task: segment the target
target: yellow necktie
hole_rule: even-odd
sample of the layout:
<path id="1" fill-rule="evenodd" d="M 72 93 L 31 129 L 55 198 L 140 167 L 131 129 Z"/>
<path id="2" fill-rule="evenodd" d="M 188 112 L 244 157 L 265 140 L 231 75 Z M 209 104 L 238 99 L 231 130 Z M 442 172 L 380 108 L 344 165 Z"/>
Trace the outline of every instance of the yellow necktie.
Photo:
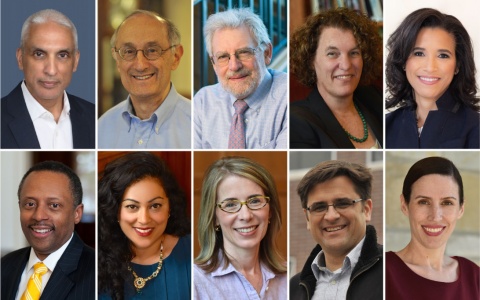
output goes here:
<path id="1" fill-rule="evenodd" d="M 39 262 L 34 265 L 34 272 L 32 276 L 30 278 L 27 284 L 27 287 L 25 291 L 20 299 L 23 300 L 37 300 L 40 298 L 42 285 L 42 277 L 46 272 L 47 274 L 48 268 L 41 262 Z"/>

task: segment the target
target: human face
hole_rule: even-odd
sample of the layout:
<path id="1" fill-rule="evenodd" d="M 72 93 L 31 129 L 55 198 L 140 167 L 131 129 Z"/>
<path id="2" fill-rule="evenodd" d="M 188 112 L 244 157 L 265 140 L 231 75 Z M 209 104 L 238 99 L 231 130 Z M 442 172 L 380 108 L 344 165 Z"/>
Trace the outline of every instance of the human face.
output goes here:
<path id="1" fill-rule="evenodd" d="M 412 52 L 406 62 L 405 68 L 407 79 L 414 91 L 416 101 L 436 101 L 444 94 L 453 79 L 456 70 L 455 41 L 453 36 L 444 30 L 439 28 L 423 28 L 419 32 Z"/>
<path id="2" fill-rule="evenodd" d="M 258 252 L 260 248 L 260 242 L 266 235 L 270 213 L 269 208 L 269 204 L 259 210 L 251 210 L 244 204 L 239 211 L 235 213 L 226 213 L 216 206 L 216 225 L 220 225 L 226 252 L 232 255 L 234 255 L 242 251 L 247 251 L 254 250 Z M 237 199 L 241 201 L 245 201 L 249 198 L 256 195 L 265 196 L 264 192 L 260 186 L 254 182 L 246 178 L 234 175 L 229 175 L 221 181 L 218 186 L 216 204 L 227 199 Z"/>
<path id="3" fill-rule="evenodd" d="M 182 45 L 178 45 L 171 50 L 164 52 L 161 57 L 155 60 L 147 60 L 141 51 L 137 52 L 137 57 L 131 61 L 123 60 L 112 48 L 112 54 L 116 62 L 123 86 L 129 93 L 133 101 L 147 101 L 162 102 L 166 97 L 170 90 L 171 71 L 178 67 L 183 51 Z M 171 46 L 168 40 L 167 26 L 165 24 L 154 17 L 142 14 L 138 14 L 131 17 L 125 21 L 118 31 L 115 46 L 117 50 L 124 46 L 128 46 L 138 49 L 145 49 L 151 46 L 159 46 L 163 49 L 167 49 Z"/>
<path id="4" fill-rule="evenodd" d="M 119 217 L 119 223 L 123 232 L 131 242 L 133 246 L 138 249 L 147 249 L 151 247 L 159 247 L 163 235 L 168 221 L 170 211 L 168 198 L 163 188 L 158 179 L 148 177 L 129 186 L 125 191 L 120 208 Z"/>
<path id="5" fill-rule="evenodd" d="M 254 58 L 243 62 L 237 59 L 235 55 L 231 55 L 228 65 L 222 66 L 212 65 L 215 71 L 219 81 L 224 89 L 238 99 L 244 99 L 253 94 L 263 78 L 267 70 L 266 67 L 270 62 L 272 54 L 272 47 L 270 44 L 261 46 L 267 48 L 263 51 L 256 50 Z M 258 45 L 254 41 L 247 27 L 243 26 L 237 28 L 225 28 L 215 31 L 212 40 L 212 52 L 215 56 L 218 52 L 233 54 L 236 50 L 244 48 L 256 48 Z"/>
<path id="6" fill-rule="evenodd" d="M 29 32 L 26 36 L 25 42 L 23 48 L 19 48 L 16 53 L 17 61 L 20 70 L 24 72 L 26 86 L 34 98 L 42 104 L 47 103 L 61 103 L 63 100 L 63 95 L 70 82 L 72 77 L 72 73 L 76 71 L 80 55 L 79 51 L 75 49 L 74 39 L 71 29 L 53 22 L 47 22 L 42 24 L 32 24 Z"/>
<path id="7" fill-rule="evenodd" d="M 57 250 L 67 242 L 71 237 L 74 229 L 74 225 L 80 221 L 83 213 L 83 205 L 81 204 L 75 207 L 69 179 L 65 174 L 48 171 L 34 171 L 27 176 L 24 182 L 19 198 L 20 218 L 23 233 L 39 259 L 44 260 L 48 255 Z"/>
<path id="8" fill-rule="evenodd" d="M 371 218 L 372 202 L 370 198 L 366 200 L 355 204 L 339 212 L 331 206 L 324 215 L 316 215 L 304 210 L 307 221 L 307 228 L 311 233 L 315 241 L 320 244 L 323 250 L 327 255 L 340 256 L 345 256 L 362 240 L 365 235 L 366 229 L 366 224 Z M 356 192 L 353 184 L 349 178 L 345 176 L 339 176 L 325 182 L 317 184 L 308 195 L 307 208 L 316 202 L 324 202 L 331 204 L 340 199 L 349 199 L 353 200 L 361 198 Z"/>
<path id="9" fill-rule="evenodd" d="M 401 198 L 401 207 L 402 211 L 409 219 L 412 242 L 428 249 L 433 249 L 444 248 L 456 225 L 456 221 L 462 217 L 464 210 L 464 205 L 460 206 L 459 193 L 458 185 L 452 177 L 436 174 L 430 174 L 419 178 L 412 186 L 412 190 L 409 204 L 407 204 L 403 196 Z"/>
<path id="10" fill-rule="evenodd" d="M 325 100 L 333 100 L 347 98 L 352 98 L 353 94 L 359 83 L 361 77 L 363 65 L 363 60 L 361 51 L 355 38 L 351 30 L 345 30 L 332 27 L 327 27 L 321 32 L 315 57 L 313 62 L 317 79 L 317 86 L 320 93 Z"/>

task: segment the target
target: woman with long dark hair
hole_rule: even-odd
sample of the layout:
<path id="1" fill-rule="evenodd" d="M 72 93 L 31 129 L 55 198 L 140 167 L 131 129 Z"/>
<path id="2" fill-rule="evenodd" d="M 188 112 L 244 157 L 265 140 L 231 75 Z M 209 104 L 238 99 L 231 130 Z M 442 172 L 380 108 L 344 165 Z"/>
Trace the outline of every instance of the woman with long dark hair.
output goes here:
<path id="1" fill-rule="evenodd" d="M 99 299 L 190 299 L 191 250 L 190 223 L 186 216 L 186 203 L 185 196 L 165 162 L 153 154 L 144 152 L 133 152 L 117 159 L 108 164 L 99 183 L 98 201 L 99 211 L 99 240 L 98 271 Z"/>

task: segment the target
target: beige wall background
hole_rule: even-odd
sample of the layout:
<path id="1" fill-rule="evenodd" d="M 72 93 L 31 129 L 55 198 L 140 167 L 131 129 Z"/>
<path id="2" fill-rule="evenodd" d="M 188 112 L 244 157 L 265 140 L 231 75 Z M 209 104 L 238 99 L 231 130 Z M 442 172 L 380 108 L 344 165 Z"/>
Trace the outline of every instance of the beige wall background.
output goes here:
<path id="1" fill-rule="evenodd" d="M 386 203 L 385 207 L 386 217 L 385 223 L 386 227 L 385 242 L 385 251 L 397 251 L 402 249 L 407 245 L 410 240 L 410 231 L 408 219 L 400 210 L 400 196 L 404 178 L 411 166 L 417 161 L 423 158 L 431 156 L 441 156 L 450 159 L 456 166 L 459 170 L 463 180 L 465 197 L 465 212 L 462 218 L 457 221 L 456 228 L 449 240 L 446 250 L 446 254 L 450 256 L 464 256 L 480 265 L 480 206 L 479 202 L 480 196 L 480 153 L 473 151 L 459 151 L 455 152 L 451 151 L 397 151 L 388 151 L 386 154 L 385 191 Z"/>

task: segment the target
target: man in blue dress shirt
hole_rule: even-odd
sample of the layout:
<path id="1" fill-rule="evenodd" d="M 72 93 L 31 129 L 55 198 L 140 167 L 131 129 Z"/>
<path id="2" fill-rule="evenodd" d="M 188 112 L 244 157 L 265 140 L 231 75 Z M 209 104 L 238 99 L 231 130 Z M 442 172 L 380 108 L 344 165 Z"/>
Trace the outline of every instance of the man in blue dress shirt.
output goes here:
<path id="1" fill-rule="evenodd" d="M 179 32 L 173 23 L 162 18 L 154 12 L 139 10 L 129 15 L 119 26 L 114 33 L 111 40 L 112 54 L 116 62 L 123 86 L 129 93 L 128 98 L 106 112 L 99 120 L 98 144 L 99 148 L 126 148 L 141 149 L 145 148 L 178 149 L 191 148 L 191 101 L 178 94 L 171 80 L 171 72 L 177 68 L 183 53 Z"/>
<path id="2" fill-rule="evenodd" d="M 285 73 L 267 69 L 267 65 L 272 61 L 272 45 L 266 28 L 261 19 L 249 9 L 233 9 L 212 15 L 208 19 L 204 28 L 206 47 L 218 79 L 220 83 L 202 88 L 194 97 L 194 147 L 198 149 L 218 149 L 235 148 L 260 149 L 287 148 L 287 77 Z M 241 147 L 233 146 L 232 139 L 235 135 L 236 144 L 240 135 Z M 236 106 L 240 101 L 244 107 L 241 112 L 236 111 Z M 240 123 L 240 127 L 236 127 L 236 123 Z"/>

